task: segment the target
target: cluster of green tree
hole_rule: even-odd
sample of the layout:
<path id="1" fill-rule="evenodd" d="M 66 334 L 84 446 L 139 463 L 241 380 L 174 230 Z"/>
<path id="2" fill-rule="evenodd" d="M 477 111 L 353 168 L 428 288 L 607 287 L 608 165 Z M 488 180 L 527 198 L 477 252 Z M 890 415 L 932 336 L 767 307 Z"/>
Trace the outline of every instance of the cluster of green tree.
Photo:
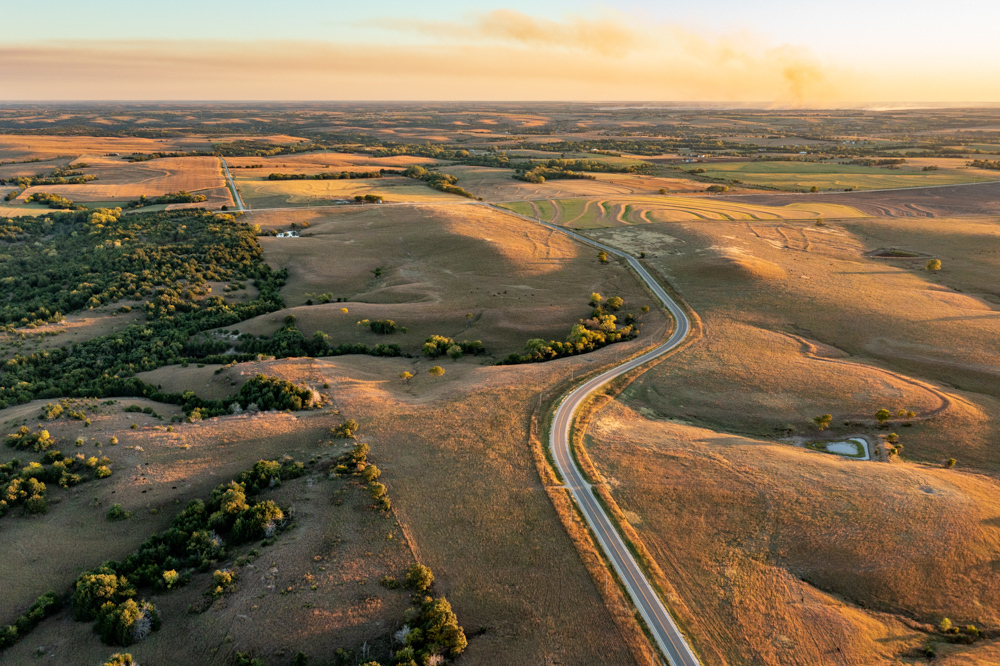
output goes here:
<path id="1" fill-rule="evenodd" d="M 81 184 L 98 179 L 93 175 L 89 175 L 71 168 L 56 168 L 49 174 L 37 174 L 33 176 L 21 176 L 8 179 L 0 178 L 0 185 L 14 184 L 22 191 L 29 187 L 38 186 L 74 184 Z M 8 193 L 4 200 L 8 201 L 18 196 L 19 192 Z M 77 168 L 85 168 L 89 166 L 83 162 L 73 166 Z"/>
<path id="2" fill-rule="evenodd" d="M 473 194 L 454 184 L 459 181 L 456 176 L 436 171 L 430 171 L 418 165 L 412 165 L 404 173 L 405 176 L 424 181 L 429 186 L 437 190 L 470 198 L 477 198 Z"/>
<path id="3" fill-rule="evenodd" d="M 194 570 L 206 572 L 226 557 L 227 547 L 272 536 L 281 529 L 286 519 L 284 511 L 272 500 L 251 501 L 253 497 L 283 481 L 301 476 L 304 470 L 303 464 L 286 458 L 282 460 L 262 460 L 230 482 L 216 487 L 207 501 L 193 500 L 173 520 L 169 529 L 149 538 L 122 562 L 110 561 L 80 575 L 74 584 L 72 599 L 74 620 L 96 622 L 96 629 L 104 642 L 114 645 L 130 645 L 159 627 L 159 616 L 152 604 L 138 598 L 138 588 L 166 591 L 182 585 Z"/>
<path id="4" fill-rule="evenodd" d="M 84 206 L 75 203 L 71 200 L 65 198 L 60 195 L 52 193 L 37 192 L 32 194 L 25 199 L 25 203 L 38 203 L 46 206 L 51 209 L 62 210 L 85 210 Z"/>
<path id="5" fill-rule="evenodd" d="M 352 450 L 340 456 L 336 461 L 333 468 L 333 472 L 338 475 L 345 476 L 349 475 L 361 477 L 367 484 L 367 489 L 377 508 L 388 513 L 391 509 L 391 504 L 385 485 L 378 481 L 381 471 L 377 466 L 369 462 L 367 457 L 370 450 L 368 444 L 359 441 Z"/>
<path id="6" fill-rule="evenodd" d="M 378 147 L 367 149 L 364 152 L 375 157 L 388 157 L 406 155 L 445 160 L 463 160 L 470 157 L 468 149 L 450 147 L 430 143 L 422 144 L 408 144 L 387 142 Z"/>
<path id="7" fill-rule="evenodd" d="M 316 331 L 311 338 L 306 338 L 296 326 L 294 316 L 289 315 L 285 321 L 285 325 L 269 338 L 246 333 L 240 335 L 235 356 L 206 356 L 205 361 L 210 362 L 225 359 L 225 362 L 250 360 L 260 355 L 272 356 L 276 358 L 336 356 L 354 354 L 362 354 L 386 357 L 396 357 L 404 355 L 401 348 L 398 344 L 380 344 L 370 347 L 361 343 L 346 343 L 331 347 L 329 335 L 321 331 Z M 196 352 L 220 355 L 228 349 L 228 343 L 216 340 L 205 342 L 203 347 L 198 349 L 188 348 L 192 355 L 200 355 Z"/>
<path id="8" fill-rule="evenodd" d="M 538 166 L 526 171 L 517 171 L 512 178 L 519 180 L 535 184 L 540 184 L 548 180 L 583 179 L 595 179 L 595 176 L 583 173 Z"/>
<path id="9" fill-rule="evenodd" d="M 444 663 L 460 656 L 467 649 L 468 641 L 449 602 L 443 596 L 435 597 L 430 593 L 435 578 L 430 568 L 416 562 L 407 569 L 404 587 L 413 593 L 412 601 L 415 607 L 406 612 L 407 622 L 393 634 L 393 640 L 403 645 L 388 659 L 389 666 L 413 666 Z M 361 661 L 353 650 L 338 648 L 333 656 L 333 666 L 353 666 L 360 663 L 364 666 L 381 666 L 378 661 Z M 400 585 L 394 578 L 387 576 L 381 582 L 388 589 L 397 589 Z M 295 664 L 307 664 L 306 656 L 300 653 L 301 657 Z"/>
<path id="10" fill-rule="evenodd" d="M 211 156 L 213 153 L 202 151 L 175 152 L 155 151 L 157 152 L 145 153 L 134 152 L 121 158 L 132 163 L 148 161 L 156 159 L 184 157 L 205 156 Z"/>
<path id="11" fill-rule="evenodd" d="M 625 301 L 619 297 L 611 297 L 605 302 L 602 296 L 596 292 L 591 295 L 591 304 L 594 308 L 590 318 L 573 326 L 565 341 L 546 341 L 542 339 L 532 339 L 527 342 L 523 353 L 513 353 L 498 364 L 505 365 L 542 362 L 562 357 L 590 352 L 608 345 L 633 339 L 639 335 L 639 325 L 636 317 L 630 313 L 625 315 L 622 326 L 619 326 L 617 316 L 610 313 L 621 309 Z"/>
<path id="12" fill-rule="evenodd" d="M 529 171 L 540 168 L 562 171 L 596 173 L 645 173 L 651 168 L 649 164 L 628 164 L 582 159 L 551 159 L 546 161 L 537 161 L 531 160 L 519 166 L 519 170 Z"/>
<path id="13" fill-rule="evenodd" d="M 328 180 L 351 179 L 375 179 L 382 178 L 387 175 L 403 175 L 404 171 L 396 170 L 381 169 L 376 171 L 361 171 L 323 172 L 316 174 L 295 174 L 273 173 L 269 174 L 268 179 L 273 181 L 294 180 Z"/>
<path id="14" fill-rule="evenodd" d="M 907 160 L 904 158 L 857 158 L 850 160 L 849 164 L 854 165 L 873 167 L 883 167 L 891 169 L 898 169 L 899 166 L 906 164 Z"/>
<path id="15" fill-rule="evenodd" d="M 60 596 L 52 591 L 42 595 L 23 613 L 15 620 L 14 624 L 0 628 L 0 650 L 10 647 L 21 638 L 29 633 L 43 620 L 61 610 L 63 602 Z"/>
<path id="16" fill-rule="evenodd" d="M 442 356 L 446 354 L 454 360 L 461 358 L 463 354 L 480 355 L 486 354 L 486 349 L 481 341 L 467 341 L 455 342 L 453 338 L 446 337 L 437 335 L 433 335 L 426 339 L 421 352 L 428 357 L 435 358 Z"/>
<path id="17" fill-rule="evenodd" d="M 353 199 L 355 203 L 365 204 L 363 203 L 384 203 L 384 198 L 382 195 L 368 194 L 365 195 L 356 195 Z"/>
<path id="18" fill-rule="evenodd" d="M 421 664 L 434 663 L 434 658 L 453 659 L 461 655 L 468 645 L 467 639 L 450 604 L 445 597 L 422 596 L 418 610 L 410 621 L 396 634 L 405 646 L 396 652 L 390 663 L 395 666 L 417 666 Z"/>
<path id="19" fill-rule="evenodd" d="M 307 388 L 297 386 L 291 382 L 262 374 L 258 374 L 245 382 L 235 397 L 235 401 L 245 410 L 253 405 L 262 411 L 276 410 L 289 410 L 296 411 L 310 408 L 313 401 L 313 392 Z"/>
<path id="20" fill-rule="evenodd" d="M 134 377 L 135 373 L 189 360 L 183 350 L 190 337 L 200 332 L 233 324 L 283 307 L 279 292 L 285 278 L 284 272 L 274 272 L 264 263 L 252 229 L 228 216 L 216 216 L 197 210 L 135 214 L 121 217 L 105 212 L 36 220 L 33 237 L 43 246 L 3 248 L 17 259 L 0 262 L 0 283 L 7 287 L 7 302 L 0 306 L 0 322 L 43 320 L 63 312 L 124 297 L 151 297 L 146 306 L 147 322 L 132 324 L 115 333 L 65 347 L 16 356 L 0 367 L 0 408 L 38 398 L 135 396 L 182 404 L 190 402 L 182 396 L 165 395 Z M 251 302 L 228 304 L 219 296 L 196 301 L 185 282 L 253 278 L 260 296 Z"/>
<path id="21" fill-rule="evenodd" d="M 86 426 L 90 426 L 90 421 L 82 409 L 76 409 L 78 403 L 74 400 L 63 399 L 56 403 L 46 403 L 39 415 L 39 420 L 53 420 L 57 419 L 64 414 L 72 419 L 84 422 Z"/>
<path id="22" fill-rule="evenodd" d="M 393 334 L 397 332 L 398 328 L 395 321 L 390 319 L 382 319 L 380 320 L 370 320 L 368 323 L 370 328 L 373 333 L 384 335 Z"/>
<path id="23" fill-rule="evenodd" d="M 68 488 L 92 479 L 102 479 L 111 475 L 110 459 L 103 456 L 86 458 L 82 453 L 70 459 L 57 450 L 48 450 L 39 462 L 30 462 L 24 467 L 17 458 L 7 463 L 0 463 L 0 517 L 16 507 L 23 506 L 25 512 L 34 514 L 45 513 L 49 510 L 46 498 L 47 490 L 46 483 L 55 484 L 63 488 Z"/>
<path id="24" fill-rule="evenodd" d="M 153 408 L 148 406 L 146 407 L 141 407 L 137 405 L 128 405 L 123 411 L 127 413 L 141 413 L 149 415 L 155 418 L 161 418 Z"/>
<path id="25" fill-rule="evenodd" d="M 232 218 L 197 210 L 159 212 L 122 216 L 120 208 L 65 215 L 13 220 L 0 219 L 0 281 L 6 297 L 0 305 L 0 324 L 26 324 L 56 321 L 64 314 L 128 298 L 138 300 L 150 297 L 149 314 L 155 318 L 221 307 L 221 299 L 198 301 L 192 289 L 203 287 L 208 280 L 222 281 L 265 277 L 271 274 L 261 259 L 261 250 L 250 227 Z"/>
<path id="26" fill-rule="evenodd" d="M 148 197 L 141 195 L 139 199 L 129 202 L 125 207 L 131 209 L 154 205 L 188 203 L 199 203 L 207 200 L 206 195 L 195 194 L 185 191 L 181 191 L 154 197 Z"/>
<path id="27" fill-rule="evenodd" d="M 968 166 L 976 168 L 991 170 L 1000 170 L 1000 160 L 991 161 L 989 160 L 977 160 L 979 159 L 968 162 Z"/>

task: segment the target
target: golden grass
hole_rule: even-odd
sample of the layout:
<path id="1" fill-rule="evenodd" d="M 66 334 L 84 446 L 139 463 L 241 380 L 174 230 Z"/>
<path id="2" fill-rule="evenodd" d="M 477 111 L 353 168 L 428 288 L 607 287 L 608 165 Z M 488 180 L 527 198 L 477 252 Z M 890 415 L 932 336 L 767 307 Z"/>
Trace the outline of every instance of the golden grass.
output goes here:
<path id="1" fill-rule="evenodd" d="M 687 618 L 701 644 L 713 646 L 702 653 L 708 663 L 747 663 L 824 662 L 839 649 L 846 663 L 868 663 L 889 660 L 926 640 L 926 634 L 902 618 L 859 608 L 911 615 L 931 624 L 946 616 L 993 627 L 1000 616 L 1000 581 L 989 563 L 1000 539 L 993 524 L 1000 516 L 996 482 L 976 475 L 912 465 L 857 462 L 664 421 L 650 421 L 619 403 L 611 403 L 595 422 L 590 450 L 619 505 L 633 515 L 633 525 L 692 611 Z"/>
<path id="2" fill-rule="evenodd" d="M 262 208 L 331 205 L 359 196 L 372 194 L 382 196 L 387 203 L 418 202 L 465 202 L 469 199 L 430 188 L 421 181 L 403 177 L 388 177 L 380 179 L 309 180 L 268 181 L 264 175 L 237 172 L 233 174 L 244 203 L 251 208 Z"/>
<path id="3" fill-rule="evenodd" d="M 364 154 L 318 151 L 284 155 L 261 157 L 235 157 L 227 158 L 227 163 L 232 167 L 239 167 L 262 164 L 262 169 L 237 169 L 236 173 L 246 176 L 252 175 L 266 177 L 271 173 L 308 173 L 328 171 L 360 171 L 377 170 L 381 168 L 392 169 L 403 169 L 415 164 L 421 165 L 438 164 L 438 160 L 430 158 L 403 155 L 379 158 Z"/>
<path id="4" fill-rule="evenodd" d="M 460 340 L 482 340 L 491 354 L 501 357 L 521 349 L 529 338 L 564 339 L 572 325 L 591 312 L 587 302 L 592 291 L 622 295 L 636 312 L 641 304 L 653 304 L 628 273 L 616 264 L 600 265 L 595 254 L 555 232 L 483 206 L 423 207 L 368 206 L 339 209 L 321 215 L 313 211 L 253 213 L 247 219 L 266 228 L 287 227 L 292 221 L 311 223 L 302 238 L 261 238 L 266 260 L 274 267 L 289 267 L 289 279 L 282 293 L 289 310 L 258 317 L 235 327 L 241 332 L 270 333 L 280 327 L 286 314 L 293 313 L 306 336 L 319 329 L 331 335 L 332 342 L 396 343 L 416 354 L 427 336 L 439 333 Z M 392 319 L 409 330 L 405 335 L 379 336 L 356 323 L 364 319 Z M 317 295 L 324 292 L 347 302 L 319 305 Z M 309 294 L 316 304 L 304 306 Z"/>
<path id="5" fill-rule="evenodd" d="M 992 443 L 998 435 L 994 417 L 1000 413 L 995 369 L 1000 362 L 990 341 L 996 338 L 1000 324 L 989 301 L 973 294 L 988 289 L 1000 236 L 987 235 L 988 222 L 928 221 L 905 227 L 898 221 L 848 221 L 821 227 L 800 223 L 751 223 L 675 224 L 593 232 L 613 244 L 620 236 L 632 249 L 647 248 L 647 263 L 664 274 L 703 318 L 708 332 L 705 339 L 666 366 L 655 367 L 628 389 L 635 405 L 653 413 L 758 435 L 810 432 L 812 416 L 833 413 L 835 433 L 857 433 L 859 425 L 843 426 L 844 420 L 865 421 L 861 433 L 873 427 L 873 414 L 882 407 L 933 416 L 904 429 L 902 419 L 889 424 L 902 437 L 907 457 L 937 463 L 953 456 L 972 468 L 998 469 Z M 890 260 L 869 257 L 872 250 L 886 246 L 890 236 L 897 246 L 923 252 L 940 251 L 951 273 L 931 274 L 922 269 L 926 259 Z M 817 344 L 826 360 L 814 357 L 789 333 Z M 939 411 L 944 394 L 948 407 Z"/>
<path id="6" fill-rule="evenodd" d="M 576 180 L 552 180 L 537 185 L 513 179 L 514 170 L 472 166 L 455 166 L 443 167 L 442 170 L 459 178 L 458 185 L 488 201 L 499 202 L 545 199 L 557 199 L 587 197 L 620 197 L 624 195 L 646 196 L 655 194 L 662 188 L 672 193 L 685 192 L 703 192 L 704 186 L 686 179 L 628 174 L 594 174 L 595 180 L 584 179 Z"/>
<path id="7" fill-rule="evenodd" d="M 28 188 L 16 201 L 22 201 L 35 192 L 55 193 L 77 202 L 125 202 L 136 199 L 143 195 L 153 197 L 184 190 L 196 194 L 205 194 L 209 200 L 195 205 L 203 207 L 215 208 L 233 203 L 224 179 L 218 157 L 186 157 L 181 158 L 167 158 L 135 163 L 108 160 L 100 164 L 95 163 L 84 172 L 97 176 L 97 180 L 82 184 L 39 186 Z M 186 206 L 175 205 L 170 208 Z"/>
<path id="8" fill-rule="evenodd" d="M 133 137 L 115 137 L 20 135 L 0 135 L 0 160 L 21 160 L 37 158 L 51 159 L 57 156 L 68 156 L 80 161 L 85 156 L 88 163 L 94 158 L 115 152 L 125 155 L 135 152 L 148 153 L 162 151 L 166 152 L 200 150 L 211 150 L 211 141 L 203 137 L 188 137 L 164 139 L 148 139 Z"/>
<path id="9" fill-rule="evenodd" d="M 564 226 L 587 229 L 662 222 L 746 220 L 750 221 L 805 220 L 864 217 L 863 213 L 851 207 L 834 204 L 812 203 L 798 203 L 780 206 L 741 203 L 737 200 L 707 197 L 639 196 L 624 199 L 615 197 L 602 200 L 558 199 L 510 204 L 503 204 L 506 208 Z"/>

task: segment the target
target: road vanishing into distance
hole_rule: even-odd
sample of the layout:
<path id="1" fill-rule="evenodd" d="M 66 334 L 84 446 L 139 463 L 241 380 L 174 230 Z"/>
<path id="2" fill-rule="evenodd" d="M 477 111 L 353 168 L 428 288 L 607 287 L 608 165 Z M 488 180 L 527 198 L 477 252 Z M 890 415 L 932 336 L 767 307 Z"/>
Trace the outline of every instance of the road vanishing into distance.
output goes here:
<path id="1" fill-rule="evenodd" d="M 670 337 L 656 348 L 592 378 L 569 393 L 557 406 L 550 431 L 550 448 L 559 471 L 586 520 L 654 637 L 660 649 L 673 666 L 696 666 L 700 663 L 654 589 L 594 494 L 592 487 L 585 479 L 571 452 L 571 430 L 575 413 L 594 392 L 607 383 L 674 349 L 684 341 L 690 331 L 690 321 L 684 311 L 649 273 L 636 258 L 622 251 L 567 229 L 500 208 L 494 209 L 550 228 L 582 242 L 624 259 L 662 303 L 673 317 L 676 325 Z"/>
<path id="2" fill-rule="evenodd" d="M 224 158 L 219 157 L 219 159 L 232 194 L 238 212 L 246 212 L 246 210 L 231 174 L 227 164 Z"/>

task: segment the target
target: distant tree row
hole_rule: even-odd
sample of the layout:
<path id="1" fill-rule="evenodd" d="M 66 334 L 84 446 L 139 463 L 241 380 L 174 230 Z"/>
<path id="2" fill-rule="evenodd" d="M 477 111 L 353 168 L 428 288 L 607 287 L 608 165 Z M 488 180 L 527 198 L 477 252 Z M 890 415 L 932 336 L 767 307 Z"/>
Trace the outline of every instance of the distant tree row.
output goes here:
<path id="1" fill-rule="evenodd" d="M 607 345 L 629 340 L 639 336 L 639 323 L 634 315 L 627 313 L 623 320 L 624 326 L 619 326 L 618 317 L 608 312 L 621 310 L 625 301 L 619 297 L 611 297 L 605 302 L 602 296 L 596 292 L 591 295 L 590 303 L 594 308 L 590 318 L 573 326 L 565 341 L 546 341 L 542 339 L 532 339 L 527 342 L 524 352 L 511 354 L 498 364 L 507 365 L 548 361 L 561 357 L 591 352 Z"/>
<path id="2" fill-rule="evenodd" d="M 424 181 L 429 186 L 435 189 L 457 195 L 469 198 L 477 198 L 473 194 L 454 184 L 459 181 L 456 176 L 436 171 L 430 171 L 418 165 L 413 165 L 403 173 L 408 177 Z"/>
<path id="3" fill-rule="evenodd" d="M 398 170 L 379 169 L 381 170 L 365 171 L 323 172 L 315 174 L 296 174 L 274 173 L 269 174 L 268 179 L 272 181 L 295 180 L 330 180 L 353 179 L 375 179 L 382 178 L 387 175 L 403 175 L 404 171 Z"/>
<path id="4" fill-rule="evenodd" d="M 184 190 L 153 197 L 147 197 L 143 195 L 137 200 L 132 201 L 126 204 L 126 208 L 132 209 L 155 205 L 189 203 L 199 203 L 207 200 L 207 196 L 200 194 L 193 194 Z"/>

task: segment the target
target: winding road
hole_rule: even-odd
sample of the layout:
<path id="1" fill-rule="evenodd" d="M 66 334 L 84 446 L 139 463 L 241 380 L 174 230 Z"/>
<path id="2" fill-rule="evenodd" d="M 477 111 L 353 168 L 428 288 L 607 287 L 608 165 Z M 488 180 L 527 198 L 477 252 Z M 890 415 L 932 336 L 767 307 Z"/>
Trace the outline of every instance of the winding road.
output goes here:
<path id="1" fill-rule="evenodd" d="M 224 158 L 219 157 L 220 162 L 235 203 L 237 207 L 237 212 L 247 212 L 245 207 L 240 196 L 227 164 Z"/>
<path id="2" fill-rule="evenodd" d="M 676 324 L 674 331 L 667 340 L 654 349 L 590 379 L 563 398 L 556 410 L 550 431 L 550 450 L 566 485 L 655 639 L 657 644 L 673 666 L 695 666 L 700 663 L 684 637 L 593 492 L 571 454 L 571 432 L 574 415 L 583 403 L 599 388 L 614 379 L 672 350 L 682 343 L 691 330 L 690 320 L 682 309 L 640 263 L 636 258 L 622 251 L 567 229 L 500 208 L 495 208 L 505 213 L 548 227 L 608 253 L 625 259 L 671 314 Z"/>

